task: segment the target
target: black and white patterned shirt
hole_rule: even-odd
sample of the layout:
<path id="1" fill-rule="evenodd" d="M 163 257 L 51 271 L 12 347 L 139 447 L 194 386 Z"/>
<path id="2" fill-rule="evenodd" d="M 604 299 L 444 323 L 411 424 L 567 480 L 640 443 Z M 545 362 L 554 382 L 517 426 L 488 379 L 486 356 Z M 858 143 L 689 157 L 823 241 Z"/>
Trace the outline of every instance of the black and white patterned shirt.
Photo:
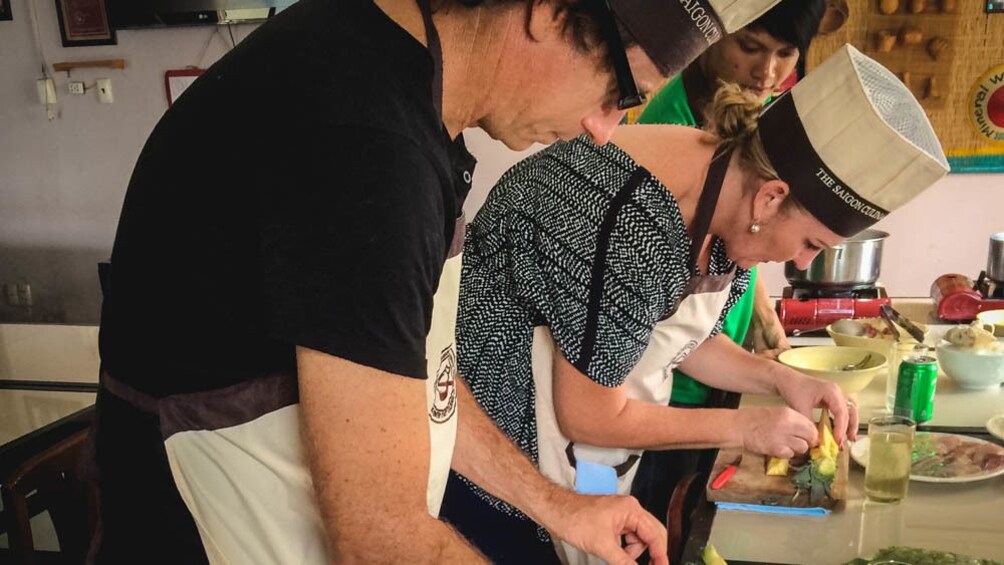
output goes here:
<path id="1" fill-rule="evenodd" d="M 534 383 L 530 367 L 534 326 L 548 326 L 559 349 L 570 363 L 592 380 L 606 387 L 619 387 L 640 358 L 649 341 L 653 327 L 673 311 L 697 266 L 690 261 L 691 240 L 676 200 L 664 184 L 643 169 L 644 179 L 633 191 L 624 184 L 641 166 L 612 142 L 600 148 L 584 136 L 569 142 L 559 142 L 512 167 L 500 180 L 468 229 L 464 252 L 457 331 L 459 368 L 479 403 L 507 435 L 536 462 L 537 450 Z M 716 238 L 712 244 L 708 275 L 726 274 L 736 266 L 726 256 L 724 243 Z M 719 332 L 723 319 L 748 286 L 748 270 L 740 268 L 712 336 Z M 517 510 L 476 488 L 477 492 L 504 513 L 519 515 Z"/>

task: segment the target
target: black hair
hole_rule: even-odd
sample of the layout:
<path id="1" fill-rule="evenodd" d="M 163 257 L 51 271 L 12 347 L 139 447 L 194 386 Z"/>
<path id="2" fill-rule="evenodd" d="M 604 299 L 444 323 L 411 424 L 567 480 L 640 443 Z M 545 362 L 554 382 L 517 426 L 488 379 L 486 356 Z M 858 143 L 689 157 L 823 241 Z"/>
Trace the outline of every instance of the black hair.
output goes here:
<path id="1" fill-rule="evenodd" d="M 588 53 L 600 46 L 605 44 L 595 11 L 603 7 L 603 0 L 551 0 L 556 7 L 565 17 L 565 31 L 575 47 L 584 53 Z M 439 0 L 439 4 L 447 4 L 451 2 L 468 7 L 476 7 L 482 5 L 493 5 L 520 4 L 525 5 L 528 9 L 535 4 L 542 3 L 542 0 Z M 622 42 L 625 49 L 638 45 L 636 39 L 628 32 L 619 19 L 615 18 Z"/>
<path id="2" fill-rule="evenodd" d="M 782 0 L 767 12 L 746 26 L 747 29 L 757 29 L 765 31 L 776 38 L 798 47 L 803 60 L 812 40 L 816 35 L 825 10 L 825 0 Z"/>

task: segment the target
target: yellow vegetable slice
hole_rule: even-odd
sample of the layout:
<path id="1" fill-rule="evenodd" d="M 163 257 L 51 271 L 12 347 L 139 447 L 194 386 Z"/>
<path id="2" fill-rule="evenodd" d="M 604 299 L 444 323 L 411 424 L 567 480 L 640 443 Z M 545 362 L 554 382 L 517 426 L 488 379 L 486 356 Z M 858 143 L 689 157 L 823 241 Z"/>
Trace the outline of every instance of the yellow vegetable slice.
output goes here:
<path id="1" fill-rule="evenodd" d="M 704 565 L 727 565 L 727 562 L 722 558 L 711 544 L 704 547 L 702 558 Z"/>
<path id="2" fill-rule="evenodd" d="M 787 476 L 789 468 L 789 459 L 784 459 L 772 457 L 767 461 L 766 474 L 769 476 Z"/>

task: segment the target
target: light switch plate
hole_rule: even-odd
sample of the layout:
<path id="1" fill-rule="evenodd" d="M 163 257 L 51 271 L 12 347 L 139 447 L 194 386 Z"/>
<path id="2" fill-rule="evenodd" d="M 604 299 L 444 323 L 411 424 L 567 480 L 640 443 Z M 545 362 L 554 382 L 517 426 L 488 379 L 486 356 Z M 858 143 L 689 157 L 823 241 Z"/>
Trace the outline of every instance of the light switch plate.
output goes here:
<path id="1" fill-rule="evenodd" d="M 114 102 L 114 96 L 113 94 L 111 80 L 106 78 L 99 78 L 96 82 L 96 86 L 99 102 L 106 104 L 110 104 Z"/>

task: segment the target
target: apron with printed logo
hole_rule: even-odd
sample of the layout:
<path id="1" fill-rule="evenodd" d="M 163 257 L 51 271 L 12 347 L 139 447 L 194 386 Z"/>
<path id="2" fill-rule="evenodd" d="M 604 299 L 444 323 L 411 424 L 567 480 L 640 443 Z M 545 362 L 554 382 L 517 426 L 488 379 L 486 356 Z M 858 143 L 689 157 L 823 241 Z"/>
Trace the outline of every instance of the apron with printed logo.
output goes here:
<path id="1" fill-rule="evenodd" d="M 178 490 L 194 521 L 211 564 L 295 563 L 325 565 L 332 562 L 327 549 L 327 537 L 318 506 L 302 438 L 298 387 L 295 374 L 275 374 L 218 390 L 153 398 L 104 373 L 101 377 L 102 393 L 112 394 L 139 410 L 157 416 L 171 472 Z M 465 222 L 462 214 L 456 221 L 453 238 L 433 302 L 432 324 L 426 341 L 427 375 L 426 395 L 430 444 L 430 464 L 427 492 L 428 513 L 437 518 L 445 489 L 456 439 L 458 401 L 455 335 Z M 440 116 L 442 63 L 441 49 L 427 0 L 418 0 L 425 22 L 428 46 L 435 63 L 434 97 Z M 453 171 L 459 177 L 469 186 L 471 171 Z"/>
<path id="2" fill-rule="evenodd" d="M 532 368 L 536 394 L 535 398 L 539 467 L 543 474 L 561 485 L 585 494 L 629 494 L 642 450 L 598 447 L 570 442 L 561 432 L 555 415 L 552 380 L 553 356 L 561 355 L 547 326 L 537 326 L 534 331 L 532 355 Z M 626 378 L 624 384 L 629 399 L 668 406 L 672 387 L 672 370 L 677 366 L 708 337 L 719 319 L 727 301 L 735 273 L 735 269 L 725 275 L 696 275 L 691 278 L 674 311 L 654 326 L 650 340 L 639 361 Z M 731 152 L 718 149 L 711 163 L 697 209 L 690 260 L 696 266 L 699 253 L 707 234 L 728 165 Z M 603 562 L 555 539 L 556 550 L 563 562 L 578 564 Z M 645 179 L 645 175 L 632 175 L 623 190 L 633 190 Z"/>

